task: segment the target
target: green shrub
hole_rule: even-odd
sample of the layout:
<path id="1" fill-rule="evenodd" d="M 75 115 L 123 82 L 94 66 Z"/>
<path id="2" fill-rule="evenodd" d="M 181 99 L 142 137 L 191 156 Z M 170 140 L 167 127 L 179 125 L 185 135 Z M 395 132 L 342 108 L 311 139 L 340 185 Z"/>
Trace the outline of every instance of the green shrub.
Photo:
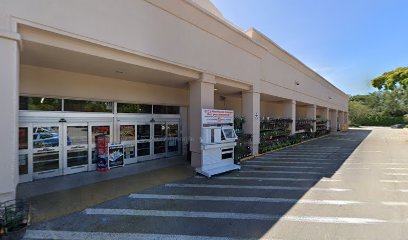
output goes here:
<path id="1" fill-rule="evenodd" d="M 361 126 L 361 125 L 368 126 L 390 126 L 395 124 L 399 124 L 404 122 L 404 117 L 400 117 L 382 116 L 360 116 L 351 119 L 351 123 L 352 125 Z"/>

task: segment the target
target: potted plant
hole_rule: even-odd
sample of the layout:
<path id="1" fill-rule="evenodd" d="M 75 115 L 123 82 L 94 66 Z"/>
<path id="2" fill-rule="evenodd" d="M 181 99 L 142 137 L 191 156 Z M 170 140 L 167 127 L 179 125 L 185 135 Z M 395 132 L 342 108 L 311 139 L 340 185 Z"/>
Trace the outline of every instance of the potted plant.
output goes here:
<path id="1" fill-rule="evenodd" d="M 0 206 L 0 236 L 2 240 L 13 239 L 21 239 L 25 236 L 26 229 L 29 225 L 30 221 L 30 207 L 27 201 L 23 200 L 12 200 L 2 203 Z"/>

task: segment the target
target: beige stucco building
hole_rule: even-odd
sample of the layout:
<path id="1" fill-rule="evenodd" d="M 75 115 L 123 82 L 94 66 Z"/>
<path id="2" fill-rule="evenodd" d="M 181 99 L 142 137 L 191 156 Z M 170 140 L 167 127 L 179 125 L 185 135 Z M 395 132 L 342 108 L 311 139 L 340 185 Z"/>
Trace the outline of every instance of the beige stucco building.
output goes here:
<path id="1" fill-rule="evenodd" d="M 188 142 L 192 156 L 192 166 L 200 165 L 200 114 L 202 108 L 233 109 L 236 115 L 245 117 L 244 131 L 253 134 L 252 153 L 258 153 L 260 116 L 297 119 L 302 118 L 320 118 L 330 120 L 333 129 L 347 127 L 348 96 L 254 28 L 244 31 L 225 20 L 220 12 L 207 0 L 73 0 L 65 1 L 43 0 L 0 0 L 0 108 L 2 113 L 0 128 L 0 165 L 0 201 L 14 198 L 17 184 L 21 182 L 91 170 L 95 169 L 95 144 L 93 137 L 99 133 L 107 134 L 112 142 L 126 142 L 127 163 L 131 163 L 187 153 Z"/>

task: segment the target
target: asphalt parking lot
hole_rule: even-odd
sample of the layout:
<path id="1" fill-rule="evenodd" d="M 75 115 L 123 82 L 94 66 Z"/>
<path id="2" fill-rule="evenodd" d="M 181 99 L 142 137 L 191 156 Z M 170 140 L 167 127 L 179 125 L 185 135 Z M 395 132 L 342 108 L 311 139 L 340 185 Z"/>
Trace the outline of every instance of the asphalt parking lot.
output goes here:
<path id="1" fill-rule="evenodd" d="M 408 239 L 408 132 L 400 129 L 378 128 L 363 128 L 329 136 L 259 157 L 242 163 L 242 170 L 220 175 L 208 179 L 198 176 L 152 188 L 97 205 L 79 212 L 31 226 L 26 235 L 26 239 L 212 239 L 220 240 L 227 239 L 381 239 Z"/>

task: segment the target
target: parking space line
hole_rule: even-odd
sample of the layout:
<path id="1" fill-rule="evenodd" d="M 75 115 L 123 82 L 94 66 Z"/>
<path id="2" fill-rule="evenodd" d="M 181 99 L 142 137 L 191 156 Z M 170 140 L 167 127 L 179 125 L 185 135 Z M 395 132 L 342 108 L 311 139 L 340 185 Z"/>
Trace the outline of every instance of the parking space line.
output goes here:
<path id="1" fill-rule="evenodd" d="M 391 206 L 408 206 L 408 202 L 380 202 L 384 205 Z"/>
<path id="2" fill-rule="evenodd" d="M 250 167 L 254 167 L 271 168 L 283 168 L 300 169 L 324 169 L 324 167 L 315 166 L 311 167 L 303 166 L 275 166 L 259 165 L 246 164 L 248 163 L 244 164 L 241 164 L 241 166 Z"/>
<path id="3" fill-rule="evenodd" d="M 171 211 L 149 210 L 120 209 L 86 209 L 83 213 L 90 215 L 111 215 L 128 216 L 161 217 L 172 217 L 195 218 L 227 219 L 240 220 L 281 221 L 301 222 L 316 223 L 348 224 L 371 224 L 386 223 L 387 221 L 378 219 L 368 218 L 337 217 L 304 216 L 277 215 L 257 214 L 240 213 L 222 212 L 205 212 L 183 211 Z"/>
<path id="4" fill-rule="evenodd" d="M 327 182 L 341 182 L 342 180 L 337 179 L 317 178 L 289 178 L 263 177 L 247 177 L 243 176 L 235 177 L 224 176 L 220 176 L 215 178 L 216 179 L 235 180 L 248 180 L 267 181 L 284 181 L 303 182 L 316 182 L 320 181 Z M 195 176 L 195 178 L 204 178 L 206 177 L 200 176 Z"/>
<path id="5" fill-rule="evenodd" d="M 380 182 L 387 183 L 408 183 L 408 180 L 380 180 Z"/>
<path id="6" fill-rule="evenodd" d="M 299 187 L 277 186 L 267 186 L 239 185 L 227 185 L 207 184 L 167 184 L 164 186 L 168 187 L 189 188 L 215 188 L 224 189 L 228 188 L 233 189 L 244 189 L 265 190 L 284 190 L 293 191 L 304 190 L 319 191 L 340 192 L 348 192 L 352 190 L 350 189 L 334 188 L 330 188 L 308 187 Z"/>
<path id="7" fill-rule="evenodd" d="M 203 201 L 224 201 L 233 202 L 253 202 L 276 203 L 296 203 L 303 204 L 326 205 L 349 205 L 359 204 L 363 203 L 358 201 L 338 200 L 321 200 L 307 199 L 275 198 L 253 197 L 244 197 L 222 196 L 215 196 L 193 195 L 173 195 L 151 194 L 130 194 L 128 198 L 141 199 L 151 199 L 174 200 L 180 200 Z"/>
<path id="8" fill-rule="evenodd" d="M 76 239 L 99 240 L 154 240 L 158 239 L 163 240 L 172 240 L 176 239 L 183 240 L 233 240 L 234 238 L 226 237 L 200 236 L 163 234 L 132 233 L 123 233 L 101 232 L 88 232 L 66 231 L 38 230 L 27 230 L 26 233 L 25 238 L 32 239 L 56 239 L 69 240 Z"/>
<path id="9" fill-rule="evenodd" d="M 275 157 L 271 158 L 263 157 L 258 157 L 254 159 L 260 159 L 260 160 L 264 159 L 266 161 L 271 160 L 269 161 L 278 160 L 308 160 L 326 162 L 332 162 L 341 160 L 343 159 L 331 158 L 332 159 L 324 158 L 318 158 L 312 157 L 308 158 L 304 157 Z"/>
<path id="10" fill-rule="evenodd" d="M 310 164 L 321 165 L 319 164 L 328 165 L 333 165 L 337 163 L 333 163 L 317 162 L 309 161 L 305 162 L 301 161 L 275 161 L 273 160 L 269 161 L 265 161 L 249 160 L 250 161 L 246 161 L 244 164 L 240 164 L 242 165 L 246 164 L 255 163 L 276 163 L 293 164 L 297 164 L 295 163 L 302 164 Z"/>
<path id="11" fill-rule="evenodd" d="M 278 173 L 295 174 L 300 174 L 315 175 L 319 175 L 336 174 L 340 174 L 342 173 L 330 172 L 326 172 L 328 173 L 322 172 L 307 172 L 289 171 L 276 171 L 270 170 L 272 171 L 262 170 L 240 170 L 241 173 L 273 173 L 280 174 Z"/>
<path id="12" fill-rule="evenodd" d="M 408 173 L 384 173 L 385 175 L 396 176 L 408 176 Z"/>

